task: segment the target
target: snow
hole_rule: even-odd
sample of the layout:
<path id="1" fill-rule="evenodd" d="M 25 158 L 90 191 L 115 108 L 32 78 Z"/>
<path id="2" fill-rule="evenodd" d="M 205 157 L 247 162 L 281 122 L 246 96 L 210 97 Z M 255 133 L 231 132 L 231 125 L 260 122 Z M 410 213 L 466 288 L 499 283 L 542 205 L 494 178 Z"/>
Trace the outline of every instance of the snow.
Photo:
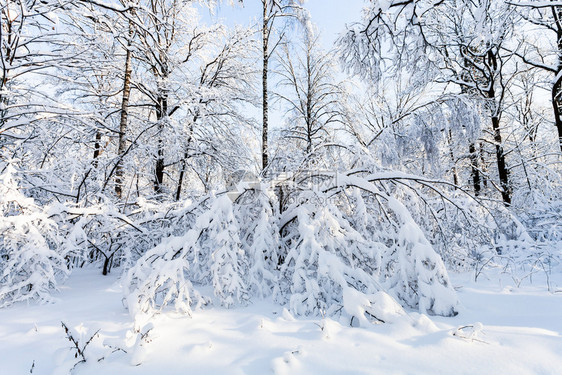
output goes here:
<path id="1" fill-rule="evenodd" d="M 450 373 L 473 374 L 487 373 L 502 374 L 557 374 L 562 366 L 562 293 L 548 293 L 543 279 L 515 288 L 506 276 L 489 269 L 475 284 L 473 274 L 451 274 L 451 283 L 455 285 L 462 306 L 457 317 L 436 317 L 403 310 L 381 291 L 367 299 L 352 290 L 345 291 L 345 298 L 372 305 L 372 310 L 390 320 L 385 324 L 372 323 L 359 327 L 351 327 L 347 317 L 341 321 L 319 317 L 310 319 L 292 316 L 288 310 L 267 300 L 258 301 L 248 306 L 229 309 L 222 308 L 219 301 L 212 306 L 194 310 L 191 317 L 169 311 L 163 312 L 144 322 L 137 322 L 137 331 L 133 331 L 133 322 L 123 304 L 120 281 L 116 275 L 102 277 L 98 269 L 78 269 L 61 287 L 55 303 L 44 305 L 17 303 L 0 311 L 0 374 L 28 374 L 33 367 L 33 374 L 67 374 L 78 361 L 61 325 L 64 321 L 81 346 L 99 329 L 98 334 L 84 350 L 86 362 L 77 364 L 72 373 L 81 374 L 183 374 L 187 373 L 224 374 L 390 374 L 446 374 Z M 555 290 L 560 290 L 562 274 L 551 275 Z"/>

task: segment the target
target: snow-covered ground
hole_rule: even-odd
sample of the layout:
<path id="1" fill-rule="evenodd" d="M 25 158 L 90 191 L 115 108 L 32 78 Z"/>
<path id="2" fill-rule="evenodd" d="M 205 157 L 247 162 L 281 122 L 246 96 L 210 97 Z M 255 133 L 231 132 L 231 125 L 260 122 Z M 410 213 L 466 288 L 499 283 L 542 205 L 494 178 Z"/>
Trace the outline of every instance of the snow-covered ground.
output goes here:
<path id="1" fill-rule="evenodd" d="M 364 328 L 350 327 L 349 322 L 315 318 L 295 318 L 278 305 L 265 301 L 247 307 L 228 310 L 218 307 L 195 311 L 192 318 L 171 313 L 160 314 L 150 322 L 140 322 L 141 334 L 133 333 L 133 322 L 123 306 L 121 288 L 116 276 L 101 277 L 98 270 L 76 270 L 62 288 L 56 303 L 45 305 L 16 305 L 0 311 L 0 374 L 67 374 L 81 358 L 66 337 L 61 321 L 69 327 L 80 348 L 99 330 L 84 351 L 86 362 L 75 365 L 73 373 L 84 374 L 408 374 L 562 374 L 562 275 L 552 275 L 551 280 L 552 294 L 539 279 L 516 288 L 508 283 L 509 277 L 481 275 L 477 283 L 472 282 L 473 274 L 450 275 L 463 306 L 460 314 L 453 318 L 429 317 L 415 313 L 396 318 L 393 323 L 377 324 Z"/>

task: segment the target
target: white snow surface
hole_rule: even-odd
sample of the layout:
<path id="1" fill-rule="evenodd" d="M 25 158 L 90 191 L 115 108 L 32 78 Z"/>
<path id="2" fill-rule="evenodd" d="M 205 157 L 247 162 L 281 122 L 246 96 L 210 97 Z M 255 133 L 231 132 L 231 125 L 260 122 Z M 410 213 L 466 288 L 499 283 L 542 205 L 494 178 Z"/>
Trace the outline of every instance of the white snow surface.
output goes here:
<path id="1" fill-rule="evenodd" d="M 122 289 L 117 275 L 102 277 L 98 269 L 75 270 L 60 290 L 56 302 L 44 305 L 18 303 L 0 311 L 0 374 L 126 374 L 506 374 L 560 374 L 562 367 L 562 274 L 551 275 L 552 293 L 538 278 L 517 288 L 509 284 L 507 276 L 491 273 L 480 276 L 477 283 L 472 281 L 474 274 L 451 274 L 451 281 L 458 290 L 461 308 L 457 317 L 431 317 L 411 311 L 404 311 L 387 302 L 379 307 L 388 323 L 354 327 L 346 320 L 294 317 L 283 307 L 266 300 L 244 307 L 226 309 L 218 303 L 194 311 L 191 317 L 173 312 L 163 312 L 140 324 L 138 332 L 133 332 L 133 323 L 122 302 Z M 61 320 L 69 327 L 80 346 L 99 330 L 85 350 L 86 362 L 75 364 L 79 361 L 61 326 Z M 376 301 L 386 301 L 383 295 Z"/>

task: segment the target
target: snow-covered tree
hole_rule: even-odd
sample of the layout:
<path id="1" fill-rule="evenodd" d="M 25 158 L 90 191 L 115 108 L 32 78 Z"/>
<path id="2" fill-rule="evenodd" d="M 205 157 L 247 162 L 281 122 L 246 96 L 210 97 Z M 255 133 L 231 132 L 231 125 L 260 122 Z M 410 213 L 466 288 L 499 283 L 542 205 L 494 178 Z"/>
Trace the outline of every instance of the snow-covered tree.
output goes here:
<path id="1" fill-rule="evenodd" d="M 285 44 L 279 60 L 280 67 L 278 74 L 282 77 L 278 83 L 280 91 L 275 94 L 287 109 L 287 129 L 283 132 L 283 136 L 294 141 L 306 155 L 310 154 L 317 146 L 330 141 L 334 130 L 329 128 L 340 121 L 340 115 L 338 103 L 343 93 L 334 78 L 336 70 L 334 64 L 334 56 L 328 52 L 324 52 L 319 46 L 318 35 L 306 35 L 303 39 L 303 44 L 296 54 L 290 51 L 289 45 Z"/>
<path id="2" fill-rule="evenodd" d="M 551 102 L 558 138 L 558 146 L 562 152 L 562 61 L 560 57 L 562 53 L 562 7 L 559 3 L 554 1 L 550 4 L 538 1 L 528 1 L 526 2 L 513 2 L 514 9 L 521 15 L 523 24 L 527 23 L 531 28 L 522 27 L 518 37 L 523 47 L 515 53 L 524 63 L 551 76 L 550 89 Z"/>
<path id="3" fill-rule="evenodd" d="M 12 165 L 7 164 L 0 176 L 0 307 L 4 307 L 17 302 L 34 300 L 40 302 L 52 301 L 51 293 L 57 289 L 58 282 L 68 274 L 67 264 L 58 228 L 57 223 L 50 218 L 49 212 L 34 203 L 33 199 L 25 196 L 19 187 L 17 173 Z"/>
<path id="4" fill-rule="evenodd" d="M 384 257 L 384 272 L 391 289 L 395 292 L 402 303 L 423 312 L 436 315 L 453 316 L 457 314 L 457 298 L 448 277 L 448 274 L 442 261 L 436 253 L 422 231 L 412 218 L 406 207 L 394 198 L 387 197 L 388 205 L 395 217 L 398 228 L 394 238 L 389 239 L 391 244 Z"/>
<path id="5" fill-rule="evenodd" d="M 279 240 L 278 215 L 275 214 L 276 196 L 268 189 L 266 184 L 262 184 L 258 189 L 245 190 L 236 200 L 235 211 L 240 228 L 240 236 L 242 247 L 247 253 L 249 266 L 248 273 L 248 286 L 251 294 L 261 298 L 269 296 L 278 282 L 278 275 L 277 268 L 279 260 Z"/>
<path id="6" fill-rule="evenodd" d="M 365 298 L 379 291 L 393 295 L 403 305 L 426 313 L 450 316 L 456 314 L 458 301 L 451 285 L 443 262 L 403 204 L 377 187 L 374 182 L 395 183 L 407 175 L 384 173 L 361 176 L 356 173 L 350 175 L 342 174 L 337 176 L 337 183 L 325 188 L 323 193 L 304 190 L 296 195 L 295 203 L 285 211 L 281 222 L 283 246 L 280 283 L 275 293 L 279 300 L 287 301 L 294 312 L 300 314 L 334 313 L 340 311 L 343 305 L 345 311 L 355 311 L 355 307 L 345 306 L 345 297 L 349 287 L 355 291 L 351 294 L 363 293 Z M 361 189 L 370 199 L 365 199 L 353 189 Z M 342 198 L 343 192 L 352 193 L 352 198 Z"/>
<path id="7" fill-rule="evenodd" d="M 302 204 L 296 210 L 294 222 L 286 226 L 283 239 L 286 250 L 281 268 L 281 278 L 276 293 L 278 300 L 287 299 L 290 309 L 297 314 L 326 314 L 330 316 L 341 310 L 346 290 L 350 288 L 365 295 L 371 294 L 384 289 L 379 282 L 379 265 L 382 245 L 366 240 L 352 228 L 336 207 L 330 204 L 319 205 L 309 204 Z"/>
<path id="8" fill-rule="evenodd" d="M 303 0 L 261 0 L 262 6 L 262 23 L 261 27 L 262 41 L 262 61 L 263 65 L 262 72 L 262 145 L 261 151 L 262 169 L 267 168 L 269 161 L 269 146 L 268 142 L 269 132 L 269 89 L 268 85 L 269 73 L 269 62 L 272 56 L 284 35 L 284 33 L 280 34 L 279 39 L 275 40 L 275 24 L 279 23 L 278 19 L 289 18 L 295 19 L 306 23 L 308 13 L 302 6 Z"/>
<path id="9" fill-rule="evenodd" d="M 244 303 L 249 299 L 246 275 L 248 274 L 248 257 L 245 251 L 241 246 L 239 224 L 235 219 L 232 202 L 227 195 L 223 195 L 214 202 L 210 209 L 210 214 L 213 218 L 203 235 L 205 240 L 200 245 L 200 252 L 211 252 L 207 256 L 210 263 L 209 267 L 211 280 L 215 295 L 219 297 L 221 304 L 227 307 L 237 304 Z"/>

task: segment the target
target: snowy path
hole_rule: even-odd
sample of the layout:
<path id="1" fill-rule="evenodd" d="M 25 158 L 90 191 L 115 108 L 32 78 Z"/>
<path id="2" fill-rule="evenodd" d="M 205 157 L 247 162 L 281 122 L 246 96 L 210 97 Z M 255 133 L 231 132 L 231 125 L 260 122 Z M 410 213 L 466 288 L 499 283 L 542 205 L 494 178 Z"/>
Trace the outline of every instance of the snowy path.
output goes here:
<path id="1" fill-rule="evenodd" d="M 60 324 L 61 320 L 75 331 L 82 331 L 86 340 L 99 328 L 100 334 L 85 351 L 88 362 L 77 365 L 74 373 L 85 374 L 398 374 L 560 374 L 562 370 L 562 293 L 550 294 L 539 286 L 526 286 L 521 288 L 499 287 L 497 281 L 473 283 L 463 276 L 451 277 L 456 284 L 466 285 L 458 291 L 464 310 L 455 318 L 428 317 L 414 313 L 391 324 L 374 325 L 368 328 L 350 328 L 347 322 L 315 319 L 295 319 L 274 304 L 261 302 L 243 309 L 225 310 L 219 307 L 195 313 L 192 319 L 169 313 L 158 316 L 145 342 L 139 347 L 128 347 L 125 338 L 133 323 L 121 304 L 121 292 L 114 276 L 104 278 L 91 270 L 80 270 L 61 288 L 60 301 L 54 304 L 39 306 L 16 306 L 0 311 L 0 375 L 27 374 L 33 368 L 33 374 L 67 374 L 75 361 Z M 103 341 L 124 347 L 129 353 L 118 351 L 113 353 L 102 346 Z M 457 326 L 471 325 L 454 336 Z M 141 361 L 141 366 L 131 365 Z"/>

